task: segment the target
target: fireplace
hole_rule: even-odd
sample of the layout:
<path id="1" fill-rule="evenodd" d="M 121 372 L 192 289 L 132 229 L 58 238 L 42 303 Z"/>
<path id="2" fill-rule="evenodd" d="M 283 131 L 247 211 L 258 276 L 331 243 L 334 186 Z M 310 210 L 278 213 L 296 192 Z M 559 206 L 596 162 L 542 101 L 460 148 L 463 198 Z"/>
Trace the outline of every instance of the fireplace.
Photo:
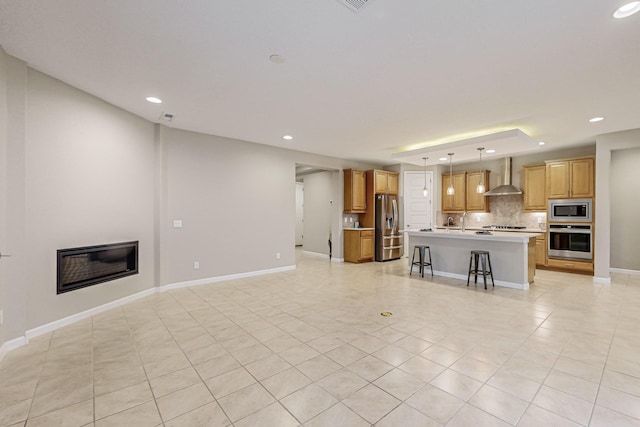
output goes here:
<path id="1" fill-rule="evenodd" d="M 136 274 L 138 273 L 138 241 L 127 242 L 63 249 L 57 251 L 57 294 Z"/>

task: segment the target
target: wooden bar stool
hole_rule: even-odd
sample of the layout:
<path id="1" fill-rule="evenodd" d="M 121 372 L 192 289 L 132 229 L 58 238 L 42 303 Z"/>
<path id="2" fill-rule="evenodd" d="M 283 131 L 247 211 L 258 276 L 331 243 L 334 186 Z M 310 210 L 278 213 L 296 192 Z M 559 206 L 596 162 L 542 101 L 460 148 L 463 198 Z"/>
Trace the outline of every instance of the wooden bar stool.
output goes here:
<path id="1" fill-rule="evenodd" d="M 495 286 L 492 270 L 489 251 L 479 250 L 472 250 L 470 254 L 469 269 L 468 273 L 467 286 L 469 286 L 470 279 L 471 273 L 475 274 L 474 283 L 477 285 L 478 272 L 482 273 L 483 278 L 484 282 L 484 288 L 487 289 L 487 274 L 489 274 L 492 282 L 492 286 Z M 479 264 L 481 264 L 481 270 L 479 270 Z M 489 268 L 487 270 L 487 263 Z M 475 263 L 475 266 L 472 265 Z"/>
<path id="2" fill-rule="evenodd" d="M 414 265 L 418 265 L 421 277 L 424 277 L 424 268 L 427 266 L 430 266 L 432 278 L 433 276 L 433 271 L 432 267 L 431 258 L 430 247 L 427 245 L 415 245 L 412 257 L 410 271 L 410 277 Z M 418 251 L 419 261 L 415 261 L 416 250 Z M 426 259 L 426 252 L 428 252 L 428 262 Z"/>

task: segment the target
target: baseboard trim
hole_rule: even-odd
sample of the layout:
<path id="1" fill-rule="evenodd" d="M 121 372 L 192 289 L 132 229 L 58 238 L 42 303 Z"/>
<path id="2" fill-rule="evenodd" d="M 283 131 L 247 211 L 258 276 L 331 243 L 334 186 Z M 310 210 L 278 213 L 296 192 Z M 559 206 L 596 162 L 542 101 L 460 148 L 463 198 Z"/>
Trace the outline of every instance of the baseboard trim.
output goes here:
<path id="1" fill-rule="evenodd" d="M 207 278 L 190 281 L 180 282 L 164 285 L 159 288 L 160 292 L 175 289 L 214 283 L 223 281 L 227 281 L 269 274 L 294 270 L 297 268 L 294 264 L 289 266 L 281 267 L 270 269 L 228 275 L 222 276 L 218 276 Z"/>
<path id="2" fill-rule="evenodd" d="M 594 276 L 593 279 L 593 283 L 602 284 L 611 284 L 611 278 L 609 277 L 598 277 Z"/>
<path id="3" fill-rule="evenodd" d="M 85 319 L 97 314 L 101 313 L 137 300 L 154 294 L 158 292 L 158 288 L 154 287 L 119 299 L 81 312 L 49 323 L 26 331 L 25 336 L 27 341 L 33 338 L 47 333 Z"/>
<path id="4" fill-rule="evenodd" d="M 92 308 L 70 316 L 27 330 L 24 336 L 5 342 L 0 346 L 0 361 L 10 351 L 22 346 L 28 344 L 29 340 L 42 335 L 56 330 L 92 316 L 154 294 L 168 290 L 232 280 L 269 274 L 293 270 L 297 269 L 295 265 L 292 265 L 283 267 L 215 277 L 190 281 L 174 283 L 157 287 L 150 288 L 123 298 Z"/>
<path id="5" fill-rule="evenodd" d="M 28 342 L 25 336 L 4 342 L 0 348 L 0 362 L 4 357 L 4 356 L 11 351 L 24 345 Z"/>
<path id="6" fill-rule="evenodd" d="M 636 270 L 625 269 L 615 268 L 610 268 L 610 272 L 612 273 L 616 273 L 634 275 L 640 275 L 640 271 Z"/>
<path id="7" fill-rule="evenodd" d="M 303 254 L 306 255 L 317 257 L 325 258 L 329 258 L 329 255 L 327 254 L 322 253 L 314 252 L 303 250 Z"/>

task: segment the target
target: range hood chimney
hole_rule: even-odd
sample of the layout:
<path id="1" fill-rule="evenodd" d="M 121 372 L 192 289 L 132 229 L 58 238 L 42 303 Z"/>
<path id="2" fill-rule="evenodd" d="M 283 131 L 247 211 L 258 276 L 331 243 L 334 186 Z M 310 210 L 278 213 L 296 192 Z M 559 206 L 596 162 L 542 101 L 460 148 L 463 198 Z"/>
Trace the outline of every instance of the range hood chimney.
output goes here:
<path id="1" fill-rule="evenodd" d="M 485 196 L 512 195 L 518 195 L 523 194 L 522 190 L 512 185 L 511 168 L 511 157 L 505 157 L 504 160 L 503 181 L 503 185 L 501 185 L 484 193 Z"/>

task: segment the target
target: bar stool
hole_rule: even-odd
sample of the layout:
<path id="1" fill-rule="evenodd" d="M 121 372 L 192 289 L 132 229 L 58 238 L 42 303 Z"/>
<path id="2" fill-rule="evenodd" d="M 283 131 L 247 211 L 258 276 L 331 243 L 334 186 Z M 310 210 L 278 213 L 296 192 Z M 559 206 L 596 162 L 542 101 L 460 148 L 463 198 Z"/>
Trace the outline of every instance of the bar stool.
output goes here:
<path id="1" fill-rule="evenodd" d="M 410 271 L 410 277 L 411 275 L 414 264 L 419 266 L 419 271 L 422 277 L 424 277 L 424 269 L 426 266 L 430 266 L 432 278 L 433 276 L 433 272 L 430 249 L 429 245 L 415 245 L 412 257 Z M 415 261 L 416 250 L 418 251 L 419 257 L 419 261 Z M 426 252 L 428 252 L 428 261 L 427 263 L 426 256 Z"/>
<path id="2" fill-rule="evenodd" d="M 474 282 L 477 286 L 478 273 L 481 272 L 483 277 L 484 283 L 484 288 L 487 289 L 487 274 L 491 276 L 492 285 L 495 286 L 492 270 L 489 251 L 479 250 L 472 250 L 470 254 L 469 269 L 468 273 L 467 286 L 469 286 L 470 276 L 472 273 L 475 274 Z M 479 261 L 481 264 L 481 270 L 479 270 Z M 472 266 L 475 261 L 475 267 Z M 488 264 L 489 268 L 487 271 L 487 265 Z"/>

